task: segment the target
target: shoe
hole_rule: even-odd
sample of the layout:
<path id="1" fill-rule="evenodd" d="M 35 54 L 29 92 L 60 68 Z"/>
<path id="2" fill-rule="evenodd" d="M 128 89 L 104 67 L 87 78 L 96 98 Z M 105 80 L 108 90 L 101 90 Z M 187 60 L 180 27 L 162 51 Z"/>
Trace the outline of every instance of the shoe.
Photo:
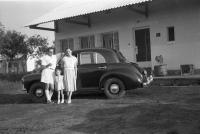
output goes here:
<path id="1" fill-rule="evenodd" d="M 50 100 L 47 100 L 47 104 L 54 104 L 54 102 Z"/>
<path id="2" fill-rule="evenodd" d="M 71 100 L 68 100 L 67 103 L 70 104 L 71 104 Z"/>
<path id="3" fill-rule="evenodd" d="M 64 103 L 68 103 L 68 101 L 66 100 L 64 100 Z"/>
<path id="4" fill-rule="evenodd" d="M 62 100 L 61 103 L 62 105 L 64 102 L 64 100 Z"/>
<path id="5" fill-rule="evenodd" d="M 49 100 L 47 100 L 47 104 L 53 104 L 53 102 Z"/>
<path id="6" fill-rule="evenodd" d="M 60 104 L 60 101 L 58 101 L 57 104 Z"/>

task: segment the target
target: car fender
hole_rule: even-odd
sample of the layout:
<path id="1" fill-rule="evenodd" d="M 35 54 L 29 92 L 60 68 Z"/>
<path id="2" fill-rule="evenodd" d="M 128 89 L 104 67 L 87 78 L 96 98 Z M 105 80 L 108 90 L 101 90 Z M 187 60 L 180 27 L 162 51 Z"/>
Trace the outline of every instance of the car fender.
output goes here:
<path id="1" fill-rule="evenodd" d="M 41 75 L 40 73 L 32 73 L 34 74 L 29 74 L 24 76 L 22 79 L 24 86 L 24 87 L 27 91 L 28 92 L 30 88 L 30 87 L 33 83 L 38 82 L 40 81 Z"/>
<path id="2" fill-rule="evenodd" d="M 99 87 L 102 88 L 104 83 L 107 78 L 115 77 L 121 80 L 125 85 L 126 89 L 134 88 L 133 85 L 140 85 L 141 83 L 141 82 L 137 80 L 140 79 L 138 75 L 136 74 L 138 73 L 131 73 L 127 71 L 129 70 L 112 70 L 114 71 L 110 71 L 106 73 L 100 78 Z"/>

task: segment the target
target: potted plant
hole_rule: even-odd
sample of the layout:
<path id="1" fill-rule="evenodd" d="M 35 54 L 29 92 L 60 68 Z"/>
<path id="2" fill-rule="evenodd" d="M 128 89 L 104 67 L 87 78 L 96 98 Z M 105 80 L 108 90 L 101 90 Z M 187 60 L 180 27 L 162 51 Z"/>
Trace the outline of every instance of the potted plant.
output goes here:
<path id="1" fill-rule="evenodd" d="M 154 66 L 154 75 L 157 76 L 166 76 L 167 74 L 167 64 L 164 64 L 163 60 L 163 56 L 161 55 L 155 57 L 155 62 L 156 60 L 157 65 Z"/>

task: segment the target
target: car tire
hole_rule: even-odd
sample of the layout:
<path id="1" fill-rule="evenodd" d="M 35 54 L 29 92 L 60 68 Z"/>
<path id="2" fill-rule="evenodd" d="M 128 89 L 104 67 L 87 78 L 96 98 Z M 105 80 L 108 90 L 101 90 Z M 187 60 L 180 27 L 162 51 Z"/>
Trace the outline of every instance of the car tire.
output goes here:
<path id="1" fill-rule="evenodd" d="M 46 100 L 44 86 L 44 84 L 40 82 L 35 82 L 37 83 L 32 84 L 29 91 L 29 94 L 31 98 L 32 102 L 39 103 L 44 103 Z"/>
<path id="2" fill-rule="evenodd" d="M 104 92 L 107 97 L 107 98 L 112 99 L 117 99 L 122 98 L 125 94 L 126 93 L 124 84 L 123 83 L 120 79 L 116 78 L 110 78 L 106 80 L 104 84 Z"/>

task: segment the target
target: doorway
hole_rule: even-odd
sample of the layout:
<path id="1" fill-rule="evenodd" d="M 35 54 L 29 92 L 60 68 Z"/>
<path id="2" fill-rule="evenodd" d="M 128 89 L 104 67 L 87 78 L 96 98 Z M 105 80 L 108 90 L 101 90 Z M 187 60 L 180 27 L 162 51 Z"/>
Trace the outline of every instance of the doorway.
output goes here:
<path id="1" fill-rule="evenodd" d="M 135 36 L 135 48 L 136 58 L 136 62 L 142 67 L 147 68 L 151 67 L 151 52 L 150 35 L 150 29 L 148 28 L 144 28 L 140 29 L 136 29 L 134 30 Z"/>

